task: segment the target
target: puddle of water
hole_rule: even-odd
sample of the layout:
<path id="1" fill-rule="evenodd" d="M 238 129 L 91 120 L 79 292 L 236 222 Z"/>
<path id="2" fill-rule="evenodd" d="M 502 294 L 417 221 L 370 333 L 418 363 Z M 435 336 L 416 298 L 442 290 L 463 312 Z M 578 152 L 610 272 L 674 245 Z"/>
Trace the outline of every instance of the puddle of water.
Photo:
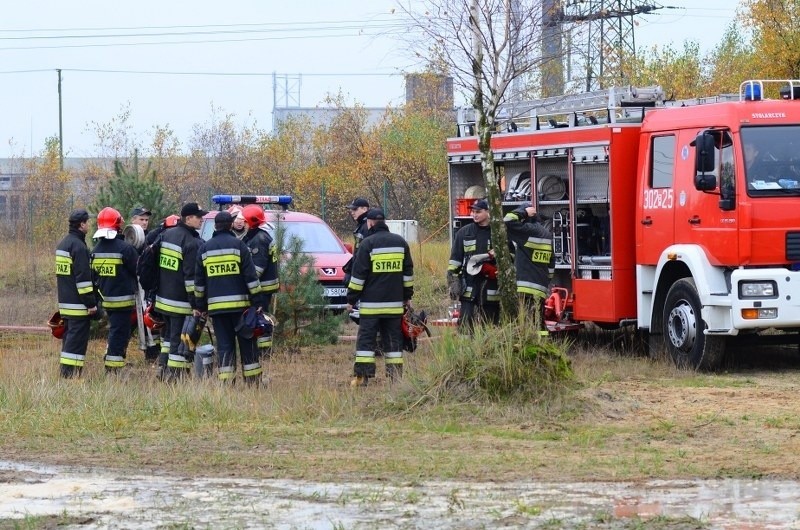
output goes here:
<path id="1" fill-rule="evenodd" d="M 800 483 L 794 481 L 762 480 L 654 481 L 635 483 L 544 483 L 540 482 L 474 483 L 435 481 L 405 485 L 348 482 L 338 483 L 317 483 L 312 481 L 194 478 L 153 475 L 123 475 L 114 471 L 51 467 L 0 461 L 0 519 L 46 516 L 91 516 L 95 521 L 80 525 L 81 529 L 118 528 L 137 529 L 170 524 L 191 527 L 275 528 L 280 529 L 383 528 L 469 529 L 505 527 L 534 528 L 560 521 L 557 527 L 584 526 L 591 527 L 618 521 L 659 516 L 673 518 L 694 517 L 711 529 L 800 529 Z"/>

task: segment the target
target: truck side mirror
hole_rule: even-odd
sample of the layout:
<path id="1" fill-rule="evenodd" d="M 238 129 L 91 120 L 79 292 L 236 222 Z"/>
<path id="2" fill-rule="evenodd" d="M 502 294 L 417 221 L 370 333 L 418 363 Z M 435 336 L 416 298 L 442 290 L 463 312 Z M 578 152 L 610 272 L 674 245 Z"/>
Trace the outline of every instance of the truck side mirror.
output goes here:
<path id="1" fill-rule="evenodd" d="M 696 174 L 694 180 L 696 189 L 700 191 L 713 191 L 717 186 L 716 178 L 713 174 L 715 167 L 715 139 L 713 134 L 708 131 L 704 131 L 698 134 L 693 144 L 696 150 L 695 165 Z"/>

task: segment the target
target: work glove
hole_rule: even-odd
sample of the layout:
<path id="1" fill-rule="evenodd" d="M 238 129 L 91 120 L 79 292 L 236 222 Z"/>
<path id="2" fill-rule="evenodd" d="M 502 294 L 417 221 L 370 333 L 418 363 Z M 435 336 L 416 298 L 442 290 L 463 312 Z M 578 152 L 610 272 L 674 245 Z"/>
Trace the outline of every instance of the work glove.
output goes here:
<path id="1" fill-rule="evenodd" d="M 461 277 L 454 274 L 452 275 L 448 275 L 448 287 L 450 299 L 456 302 L 460 297 L 463 291 L 462 286 Z"/>

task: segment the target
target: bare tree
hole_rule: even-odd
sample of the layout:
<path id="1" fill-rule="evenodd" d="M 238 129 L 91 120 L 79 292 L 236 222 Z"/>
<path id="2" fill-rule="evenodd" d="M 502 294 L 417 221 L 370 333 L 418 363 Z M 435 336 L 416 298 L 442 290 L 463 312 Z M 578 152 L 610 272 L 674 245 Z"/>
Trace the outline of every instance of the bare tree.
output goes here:
<path id="1" fill-rule="evenodd" d="M 509 318 L 517 308 L 514 269 L 507 243 L 507 235 L 503 219 L 499 182 L 491 149 L 491 137 L 497 129 L 501 105 L 510 97 L 518 97 L 521 90 L 520 86 L 539 76 L 551 61 L 559 61 L 560 57 L 542 54 L 543 0 L 423 0 L 405 3 L 401 7 L 423 38 L 417 41 L 416 54 L 447 69 L 453 77 L 455 86 L 464 91 L 470 96 L 476 117 L 475 130 L 481 155 L 482 172 L 491 214 L 492 243 L 497 259 L 502 314 Z"/>

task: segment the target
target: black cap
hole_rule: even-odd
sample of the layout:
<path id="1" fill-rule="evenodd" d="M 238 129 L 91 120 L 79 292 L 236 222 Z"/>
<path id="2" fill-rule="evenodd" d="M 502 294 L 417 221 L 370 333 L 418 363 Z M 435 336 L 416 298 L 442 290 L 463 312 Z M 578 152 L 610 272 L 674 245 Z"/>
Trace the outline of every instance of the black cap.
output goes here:
<path id="1" fill-rule="evenodd" d="M 143 206 L 135 206 L 131 211 L 130 215 L 131 217 L 138 216 L 150 216 L 152 212 Z"/>
<path id="2" fill-rule="evenodd" d="M 355 198 L 350 205 L 347 206 L 348 209 L 353 210 L 358 208 L 363 207 L 369 208 L 369 203 L 366 199 L 362 198 Z"/>
<path id="3" fill-rule="evenodd" d="M 184 218 L 192 215 L 201 217 L 207 214 L 208 212 L 204 210 L 195 202 L 185 203 L 181 209 L 180 215 Z"/>
<path id="4" fill-rule="evenodd" d="M 77 209 L 72 211 L 67 221 L 71 224 L 79 224 L 88 221 L 90 216 L 86 209 Z"/>
<path id="5" fill-rule="evenodd" d="M 229 226 L 233 223 L 234 217 L 230 212 L 226 211 L 220 211 L 214 218 L 215 225 L 225 225 Z"/>
<path id="6" fill-rule="evenodd" d="M 382 209 L 378 208 L 372 208 L 366 213 L 366 218 L 372 220 L 385 220 L 385 215 Z"/>
<path id="7" fill-rule="evenodd" d="M 488 203 L 486 199 L 478 199 L 472 204 L 470 208 L 473 210 L 488 210 L 489 208 Z"/>

